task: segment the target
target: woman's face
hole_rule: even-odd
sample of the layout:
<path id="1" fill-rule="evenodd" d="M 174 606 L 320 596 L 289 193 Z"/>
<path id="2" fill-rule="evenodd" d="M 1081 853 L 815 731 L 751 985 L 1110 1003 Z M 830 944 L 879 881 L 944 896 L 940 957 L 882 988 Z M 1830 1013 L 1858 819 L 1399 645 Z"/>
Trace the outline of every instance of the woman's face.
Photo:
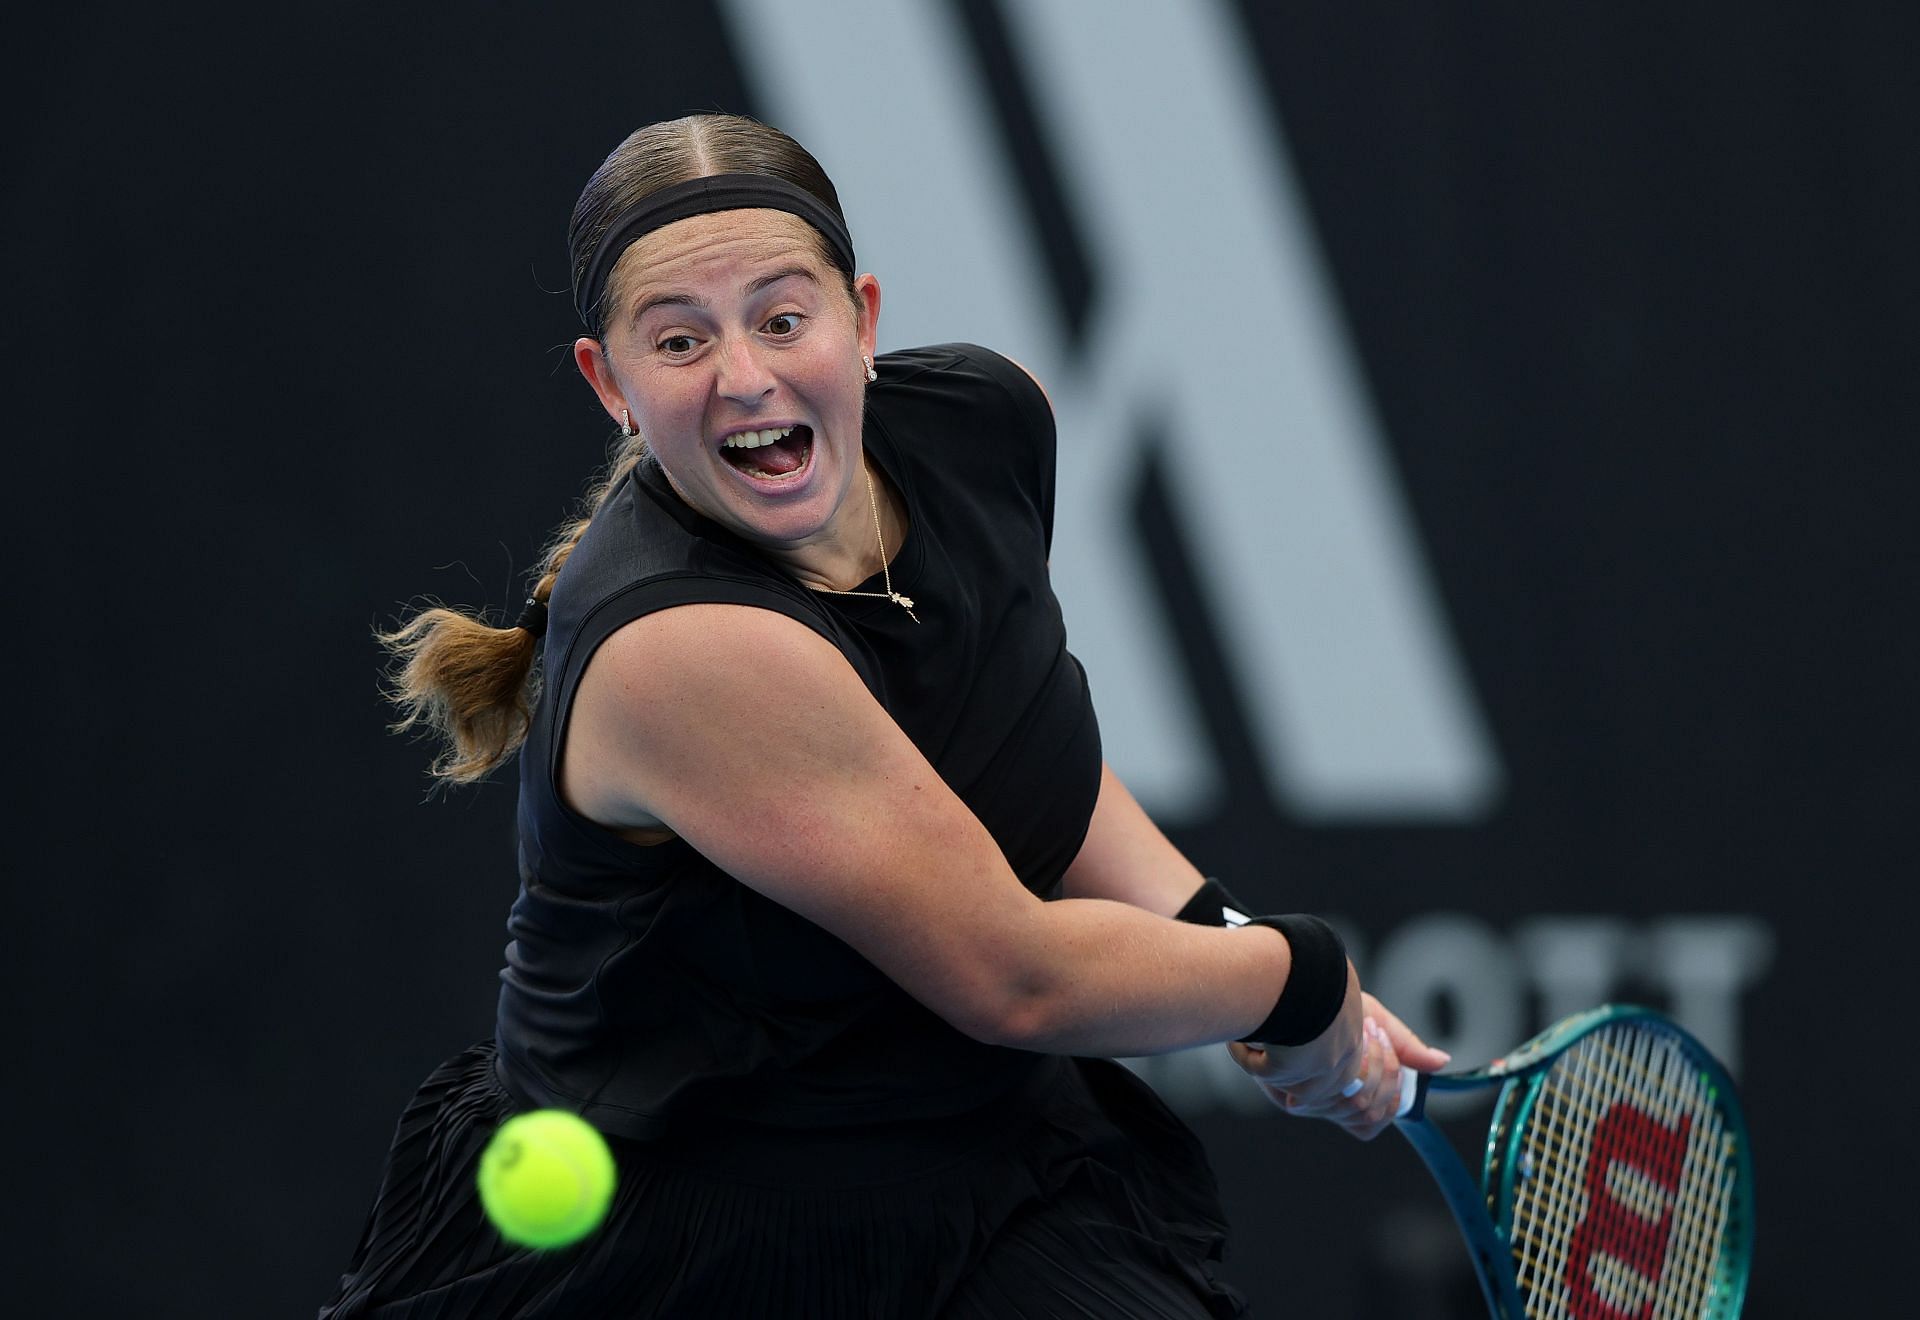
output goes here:
<path id="1" fill-rule="evenodd" d="M 625 408 L 677 493 L 695 510 L 776 553 L 827 543 L 862 544 L 871 534 L 866 501 L 847 498 L 861 469 L 865 368 L 861 356 L 873 353 L 880 290 L 870 275 L 856 281 L 859 311 L 849 300 L 843 275 L 823 259 L 811 227 L 785 212 L 756 208 L 697 216 L 665 226 L 632 245 L 616 270 L 617 305 L 607 315 L 603 358 L 590 338 L 576 343 L 576 360 L 616 421 Z"/>

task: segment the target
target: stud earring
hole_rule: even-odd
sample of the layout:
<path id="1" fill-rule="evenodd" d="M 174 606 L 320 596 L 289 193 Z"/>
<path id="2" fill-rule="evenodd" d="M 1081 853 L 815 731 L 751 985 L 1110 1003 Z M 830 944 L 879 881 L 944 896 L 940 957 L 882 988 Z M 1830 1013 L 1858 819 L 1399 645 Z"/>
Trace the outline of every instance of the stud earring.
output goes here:
<path id="1" fill-rule="evenodd" d="M 865 377 L 868 383 L 877 382 L 877 373 L 872 358 L 862 354 L 862 361 L 865 367 Z"/>

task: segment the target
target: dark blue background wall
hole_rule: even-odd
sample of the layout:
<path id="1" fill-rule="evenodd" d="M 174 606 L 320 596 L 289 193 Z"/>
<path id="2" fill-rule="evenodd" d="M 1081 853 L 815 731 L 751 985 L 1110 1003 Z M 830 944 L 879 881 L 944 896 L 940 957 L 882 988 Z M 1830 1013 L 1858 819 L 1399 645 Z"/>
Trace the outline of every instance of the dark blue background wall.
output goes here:
<path id="1" fill-rule="evenodd" d="M 24 733 L 12 793 L 8 1253 L 32 1314 L 304 1314 L 351 1250 L 399 1103 L 438 1059 L 488 1032 L 511 875 L 509 786 L 424 801 L 424 750 L 384 735 L 370 630 L 418 594 L 498 608 L 519 598 L 519 576 L 601 455 L 607 429 L 570 366 L 563 226 L 578 185 L 627 129 L 687 109 L 760 107 L 716 13 L 570 4 L 433 11 L 366 5 L 216 12 L 113 5 L 46 14 L 13 45 L 3 192 L 16 718 Z M 1920 263 L 1913 20 L 1757 6 L 1715 16 L 1663 7 L 1464 7 L 1388 18 L 1317 3 L 1239 13 L 1280 120 L 1407 499 L 1507 778 L 1499 806 L 1476 826 L 1313 827 L 1257 791 L 1178 831 L 1194 855 L 1262 904 L 1340 911 L 1371 948 L 1433 912 L 1463 913 L 1510 950 L 1531 918 L 1602 915 L 1637 933 L 1689 912 L 1753 917 L 1772 952 L 1735 1004 L 1742 1075 L 1761 1163 L 1761 1252 L 1750 1315 L 1873 1313 L 1892 1287 L 1861 1260 L 1896 1259 L 1898 1218 L 1837 1211 L 1898 1196 L 1920 1170 L 1900 1116 L 1914 1076 L 1905 1034 L 1916 728 L 1913 516 Z M 1410 1152 L 1196 1103 L 1240 1227 L 1238 1271 L 1267 1314 L 1448 1315 L 1465 1275 Z M 1259 782 L 1247 748 L 1222 735 L 1214 746 L 1233 783 Z M 1671 986 L 1629 962 L 1616 992 L 1661 1003 Z M 1217 730 L 1233 727 L 1232 693 L 1198 692 Z M 856 61 L 794 76 L 882 78 Z"/>

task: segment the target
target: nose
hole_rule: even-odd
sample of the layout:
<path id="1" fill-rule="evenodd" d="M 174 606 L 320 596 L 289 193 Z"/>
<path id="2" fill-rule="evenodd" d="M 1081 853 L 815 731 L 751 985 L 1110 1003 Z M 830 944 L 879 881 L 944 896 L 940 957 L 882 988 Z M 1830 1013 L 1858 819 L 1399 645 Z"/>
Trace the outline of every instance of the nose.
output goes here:
<path id="1" fill-rule="evenodd" d="M 716 388 L 723 397 L 742 403 L 754 404 L 768 396 L 776 386 L 774 380 L 750 336 L 729 336 L 721 343 L 716 372 Z"/>

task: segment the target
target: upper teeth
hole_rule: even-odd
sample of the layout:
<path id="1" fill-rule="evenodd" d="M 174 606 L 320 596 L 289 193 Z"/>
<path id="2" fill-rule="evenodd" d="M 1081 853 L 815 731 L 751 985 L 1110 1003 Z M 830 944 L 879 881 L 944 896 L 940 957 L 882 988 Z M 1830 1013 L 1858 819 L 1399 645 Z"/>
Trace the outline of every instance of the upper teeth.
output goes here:
<path id="1" fill-rule="evenodd" d="M 769 445 L 791 434 L 795 428 L 791 426 L 777 428 L 740 432 L 727 437 L 723 442 L 723 447 L 744 448 L 754 448 Z"/>

